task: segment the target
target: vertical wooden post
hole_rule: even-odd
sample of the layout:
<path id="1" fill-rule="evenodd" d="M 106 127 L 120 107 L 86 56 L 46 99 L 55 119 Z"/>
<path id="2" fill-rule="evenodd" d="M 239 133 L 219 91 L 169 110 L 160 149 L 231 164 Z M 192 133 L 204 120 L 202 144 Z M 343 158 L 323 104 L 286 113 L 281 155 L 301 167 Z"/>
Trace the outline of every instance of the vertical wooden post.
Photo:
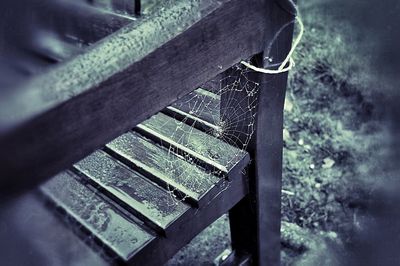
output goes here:
<path id="1" fill-rule="evenodd" d="M 280 231 L 281 209 L 282 157 L 283 143 L 282 135 L 283 125 L 283 109 L 287 78 L 287 73 L 271 75 L 253 72 L 248 79 L 258 82 L 260 86 L 258 94 L 258 107 L 256 123 L 256 131 L 247 149 L 253 160 L 248 170 L 249 188 L 249 195 L 229 211 L 232 241 L 232 248 L 238 252 L 237 254 L 250 253 L 254 265 L 280 265 Z M 258 67 L 269 67 L 272 58 L 272 64 L 282 62 L 290 50 L 293 32 L 293 24 L 285 27 L 273 44 L 269 46 L 273 37 L 283 26 L 294 19 L 293 14 L 287 9 L 287 5 L 281 5 L 276 2 L 268 1 L 268 15 L 269 31 L 266 35 L 267 41 L 265 51 L 253 57 L 252 64 Z M 221 108 L 225 110 L 232 101 L 222 95 Z M 228 121 L 232 119 L 229 114 L 221 115 L 221 119 Z M 238 92 L 234 97 L 249 97 Z M 249 121 L 242 121 L 243 124 Z M 239 139 L 245 136 L 238 136 Z"/>

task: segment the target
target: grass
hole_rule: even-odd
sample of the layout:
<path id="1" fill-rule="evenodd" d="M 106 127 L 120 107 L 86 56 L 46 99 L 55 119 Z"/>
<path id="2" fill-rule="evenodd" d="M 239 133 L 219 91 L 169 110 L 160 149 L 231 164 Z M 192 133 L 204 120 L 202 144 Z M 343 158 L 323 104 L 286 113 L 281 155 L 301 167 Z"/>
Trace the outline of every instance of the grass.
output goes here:
<path id="1" fill-rule="evenodd" d="M 282 200 L 282 220 L 304 228 L 306 232 L 321 234 L 331 232 L 337 233 L 339 243 L 350 244 L 355 229 L 358 225 L 357 214 L 362 206 L 361 202 L 374 190 L 374 184 L 380 180 L 370 178 L 373 172 L 382 171 L 382 160 L 387 157 L 388 149 L 382 142 L 387 133 L 381 122 L 383 111 L 377 104 L 377 99 L 383 98 L 383 94 L 374 89 L 375 84 L 371 78 L 370 59 L 360 48 L 363 40 L 354 28 L 330 14 L 324 11 L 324 3 L 317 1 L 310 1 L 301 6 L 306 30 L 303 41 L 295 53 L 296 69 L 290 73 L 287 95 L 285 105 L 284 144 L 284 167 L 283 188 L 291 193 L 284 194 Z M 288 239 L 287 232 L 283 232 L 283 244 L 293 242 L 293 233 Z M 292 230 L 286 226 L 283 230 Z M 296 254 L 304 253 L 304 249 Z M 386 177 L 380 175 L 377 179 Z M 290 259 L 289 264 L 294 262 Z"/>

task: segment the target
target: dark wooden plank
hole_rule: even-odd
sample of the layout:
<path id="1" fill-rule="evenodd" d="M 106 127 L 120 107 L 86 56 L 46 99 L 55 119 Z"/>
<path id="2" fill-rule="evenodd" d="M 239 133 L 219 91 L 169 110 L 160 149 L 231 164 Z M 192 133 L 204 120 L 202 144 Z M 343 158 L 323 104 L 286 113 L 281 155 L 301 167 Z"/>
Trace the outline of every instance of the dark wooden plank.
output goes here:
<path id="1" fill-rule="evenodd" d="M 184 95 L 232 64 L 260 50 L 265 40 L 264 31 L 268 27 L 266 10 L 258 0 L 247 2 L 236 0 L 224 0 L 182 1 L 166 2 L 154 15 L 145 19 L 134 25 L 129 25 L 91 48 L 85 53 L 28 82 L 14 94 L 0 98 L 0 158 L 1 162 L 0 171 L 4 177 L 0 182 L 0 190 L 8 193 L 32 186 L 64 169 L 176 100 L 180 95 Z"/>
<path id="2" fill-rule="evenodd" d="M 163 114 L 159 113 L 135 127 L 149 137 L 158 141 L 167 148 L 171 148 L 193 158 L 194 162 L 204 166 L 209 169 L 215 170 L 217 175 L 221 173 L 228 176 L 231 171 L 235 171 L 234 168 L 240 168 L 239 172 L 245 167 L 249 160 L 248 154 L 244 151 L 239 149 L 224 142 L 211 135 L 205 133 L 180 121 Z"/>
<path id="3" fill-rule="evenodd" d="M 89 246 L 90 241 L 81 239 L 70 227 L 67 220 L 63 220 L 54 212 L 55 210 L 46 205 L 44 201 L 35 193 L 29 193 L 19 198 L 12 201 L 7 204 L 1 203 L 0 214 L 0 218 L 2 225 L 2 230 L 0 230 L 0 256 L 2 260 L 2 265 L 29 265 L 33 266 L 54 265 L 64 266 L 79 265 L 94 265 L 103 266 L 110 265 L 111 261 Z"/>
<path id="4" fill-rule="evenodd" d="M 236 137 L 228 139 L 231 144 L 248 150 L 253 161 L 247 169 L 247 173 L 249 182 L 250 193 L 229 211 L 230 226 L 232 247 L 234 253 L 247 253 L 251 254 L 257 265 L 257 223 L 255 211 L 256 208 L 252 205 L 257 201 L 254 195 L 254 160 L 255 156 L 254 151 L 254 135 L 247 147 L 243 147 L 243 143 L 248 142 L 248 135 L 253 130 L 247 126 L 256 120 L 248 110 L 248 102 L 256 103 L 251 107 L 255 107 L 257 103 L 257 93 L 250 97 L 244 89 L 248 79 L 252 81 L 257 81 L 256 76 L 252 72 L 246 79 L 242 75 L 242 70 L 235 66 L 224 73 L 222 86 L 229 86 L 227 90 L 221 95 L 221 111 L 220 109 L 221 118 L 225 123 L 237 129 L 234 133 Z M 243 119 L 237 120 L 236 117 L 240 117 Z M 263 129 L 268 131 L 268 128 Z"/>
<path id="5" fill-rule="evenodd" d="M 178 251 L 204 229 L 223 214 L 225 213 L 248 193 L 245 176 L 238 172 L 235 177 L 232 178 L 232 181 L 225 183 L 220 192 L 208 203 L 196 210 L 192 215 L 187 217 L 180 228 L 179 233 L 175 234 L 170 237 L 164 238 L 157 238 L 152 244 L 151 248 L 146 246 L 146 251 L 133 259 L 137 259 L 132 265 L 140 265 L 153 266 L 162 265 Z"/>
<path id="6" fill-rule="evenodd" d="M 211 123 L 198 117 L 185 112 L 172 106 L 167 107 L 160 112 L 162 112 L 176 119 L 196 128 L 202 131 L 212 135 L 216 132 L 220 132 L 221 128 L 220 126 Z"/>
<path id="7" fill-rule="evenodd" d="M 189 211 L 189 206 L 178 200 L 165 190 L 150 182 L 141 175 L 129 169 L 104 152 L 99 150 L 74 165 L 75 168 L 85 175 L 104 191 L 108 192 L 108 195 L 113 197 L 117 203 L 123 203 L 124 207 L 139 217 L 144 217 L 148 223 L 167 234 L 180 226 L 179 220 Z"/>
<path id="8" fill-rule="evenodd" d="M 257 208 L 258 256 L 260 265 L 280 265 L 280 245 L 281 207 L 282 174 L 283 130 L 283 112 L 285 93 L 286 91 L 288 72 L 277 75 L 267 75 L 259 74 L 261 87 L 259 97 L 259 106 L 257 119 L 256 136 L 256 145 L 255 149 L 256 159 L 255 163 Z M 275 62 L 282 62 L 287 55 L 291 47 L 293 34 L 293 23 L 285 28 L 275 43 L 270 47 L 266 47 L 263 56 L 263 60 L 261 66 L 268 67 L 269 62 L 265 57 L 274 58 Z M 283 25 L 294 20 L 294 15 L 281 8 L 280 4 L 273 3 L 278 6 L 270 8 L 269 19 L 275 23 L 273 30 L 276 32 Z"/>
<path id="9" fill-rule="evenodd" d="M 196 205 L 201 206 L 207 202 L 211 198 L 219 191 L 219 186 L 224 180 L 214 175 L 210 172 L 207 172 L 167 149 L 143 137 L 135 132 L 129 132 L 117 138 L 106 145 L 106 150 L 123 162 L 134 167 L 161 185 L 172 191 L 176 191 L 178 196 L 181 195 L 184 199 L 186 198 Z"/>
<path id="10" fill-rule="evenodd" d="M 261 85 L 258 94 L 258 107 L 255 133 L 252 140 L 249 144 L 248 149 L 250 156 L 254 158 L 253 163 L 248 169 L 250 194 L 229 211 L 232 238 L 232 247 L 240 251 L 246 251 L 252 253 L 254 262 L 258 265 L 280 265 L 280 240 L 281 206 L 282 158 L 283 142 L 282 138 L 283 122 L 283 108 L 287 77 L 287 73 L 268 75 L 254 72 L 249 74 L 249 79 L 257 82 Z M 259 54 L 253 58 L 252 64 L 260 67 L 269 68 L 268 58 L 273 58 L 275 64 L 283 61 L 290 50 L 294 26 L 286 23 L 293 21 L 293 15 L 282 8 L 278 2 L 266 2 L 269 6 L 268 19 L 271 26 L 267 35 L 271 39 L 271 34 L 275 34 L 283 25 L 287 25 L 273 44 L 267 43 L 264 53 Z M 225 107 L 223 102 L 221 108 L 229 108 L 229 106 Z M 238 93 L 236 97 L 244 97 Z M 229 114 L 224 118 L 229 119 Z"/>
<path id="11" fill-rule="evenodd" d="M 220 121 L 220 116 L 219 112 L 220 108 L 220 95 L 213 93 L 201 88 L 200 88 L 179 99 L 170 106 L 188 114 L 199 118 L 207 122 L 218 126 Z"/>
<path id="12" fill-rule="evenodd" d="M 69 172 L 64 172 L 51 179 L 41 186 L 41 191 L 82 225 L 101 241 L 122 258 L 127 260 L 140 250 L 145 245 L 153 240 L 154 236 L 144 230 L 133 222 L 124 217 L 114 208 L 95 193 L 77 181 L 75 175 Z"/>

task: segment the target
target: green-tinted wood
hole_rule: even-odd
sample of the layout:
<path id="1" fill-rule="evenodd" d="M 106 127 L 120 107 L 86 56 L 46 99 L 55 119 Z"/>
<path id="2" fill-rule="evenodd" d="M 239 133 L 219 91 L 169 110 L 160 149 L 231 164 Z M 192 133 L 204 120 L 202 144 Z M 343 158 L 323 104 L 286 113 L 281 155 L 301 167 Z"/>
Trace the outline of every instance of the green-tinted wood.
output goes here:
<path id="1" fill-rule="evenodd" d="M 248 156 L 246 152 L 228 144 L 218 139 L 214 136 L 205 133 L 180 121 L 179 121 L 161 113 L 158 113 L 140 124 L 137 127 L 140 131 L 153 138 L 158 140 L 167 147 L 174 148 L 186 154 L 199 161 L 202 165 L 207 165 L 211 168 L 228 176 L 231 171 L 236 167 L 243 169 L 248 160 Z"/>
<path id="2" fill-rule="evenodd" d="M 194 164 L 175 154 L 169 150 L 141 136 L 135 132 L 129 132 L 117 138 L 106 145 L 106 150 L 124 162 L 134 167 L 145 174 L 156 182 L 173 191 L 177 191 L 179 195 L 182 194 L 197 205 L 203 205 L 214 195 L 218 192 L 218 185 L 222 183 L 222 179 L 216 176 L 211 173 L 201 169 Z"/>
<path id="3" fill-rule="evenodd" d="M 76 180 L 76 176 L 69 172 L 64 172 L 51 179 L 41 186 L 41 191 L 82 225 L 101 241 L 122 258 L 127 260 L 140 250 L 142 247 L 154 239 L 154 236 L 142 229 L 132 221 L 129 220 L 120 213 L 111 205 L 106 202 L 97 194 Z"/>
<path id="4" fill-rule="evenodd" d="M 180 96 L 186 94 L 234 63 L 260 50 L 265 39 L 263 32 L 267 26 L 265 12 L 258 0 L 244 2 L 240 0 L 215 0 L 189 1 L 165 1 L 155 14 L 125 27 L 92 47 L 86 52 L 30 81 L 10 97 L 0 97 L 0 144 L 2 148 L 0 154 L 2 178 L 0 182 L 1 190 L 8 193 L 30 187 L 66 168 L 132 127 L 173 102 Z"/>
<path id="5" fill-rule="evenodd" d="M 174 102 L 171 106 L 184 112 L 199 118 L 207 122 L 218 126 L 220 119 L 219 111 L 220 107 L 220 95 L 213 93 L 201 88 L 199 88 Z"/>
<path id="6" fill-rule="evenodd" d="M 103 151 L 98 150 L 84 159 L 74 165 L 74 168 L 78 170 L 85 175 L 92 181 L 114 198 L 117 203 L 123 203 L 125 208 L 129 210 L 135 214 L 145 218 L 153 227 L 155 226 L 164 232 L 169 232 L 179 225 L 179 220 L 189 210 L 189 206 L 178 200 L 165 190 L 144 178 L 143 176 L 129 169 L 114 159 Z"/>
<path id="7" fill-rule="evenodd" d="M 146 247 L 146 252 L 143 252 L 140 256 L 136 256 L 135 259 L 137 259 L 133 265 L 138 265 L 155 266 L 162 265 L 178 251 L 183 247 L 206 227 L 226 212 L 248 193 L 245 178 L 241 173 L 237 173 L 230 182 L 226 182 L 217 195 L 207 204 L 195 210 L 192 215 L 186 217 L 178 232 L 168 237 L 159 237 L 152 243 L 154 244 L 151 249 Z"/>

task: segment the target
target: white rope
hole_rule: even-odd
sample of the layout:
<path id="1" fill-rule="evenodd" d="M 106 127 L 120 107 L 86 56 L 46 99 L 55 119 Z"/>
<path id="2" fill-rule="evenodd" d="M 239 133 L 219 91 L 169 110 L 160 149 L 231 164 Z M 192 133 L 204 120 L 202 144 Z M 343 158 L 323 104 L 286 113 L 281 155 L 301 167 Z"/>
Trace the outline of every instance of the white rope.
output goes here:
<path id="1" fill-rule="evenodd" d="M 299 32 L 295 40 L 292 45 L 291 49 L 284 60 L 277 69 L 273 69 L 261 68 L 255 66 L 247 62 L 241 60 L 241 64 L 245 65 L 248 68 L 253 70 L 257 72 L 268 74 L 278 74 L 282 73 L 287 72 L 292 69 L 295 65 L 295 63 L 292 57 L 293 54 L 298 45 L 302 39 L 304 32 L 304 25 L 302 21 L 296 6 L 291 0 L 290 1 L 296 11 L 297 16 L 296 14 L 295 20 L 291 23 L 296 22 L 297 22 L 299 26 Z M 272 42 L 273 42 L 277 39 L 275 38 L 274 38 Z M 286 25 L 282 26 L 286 28 Z"/>

